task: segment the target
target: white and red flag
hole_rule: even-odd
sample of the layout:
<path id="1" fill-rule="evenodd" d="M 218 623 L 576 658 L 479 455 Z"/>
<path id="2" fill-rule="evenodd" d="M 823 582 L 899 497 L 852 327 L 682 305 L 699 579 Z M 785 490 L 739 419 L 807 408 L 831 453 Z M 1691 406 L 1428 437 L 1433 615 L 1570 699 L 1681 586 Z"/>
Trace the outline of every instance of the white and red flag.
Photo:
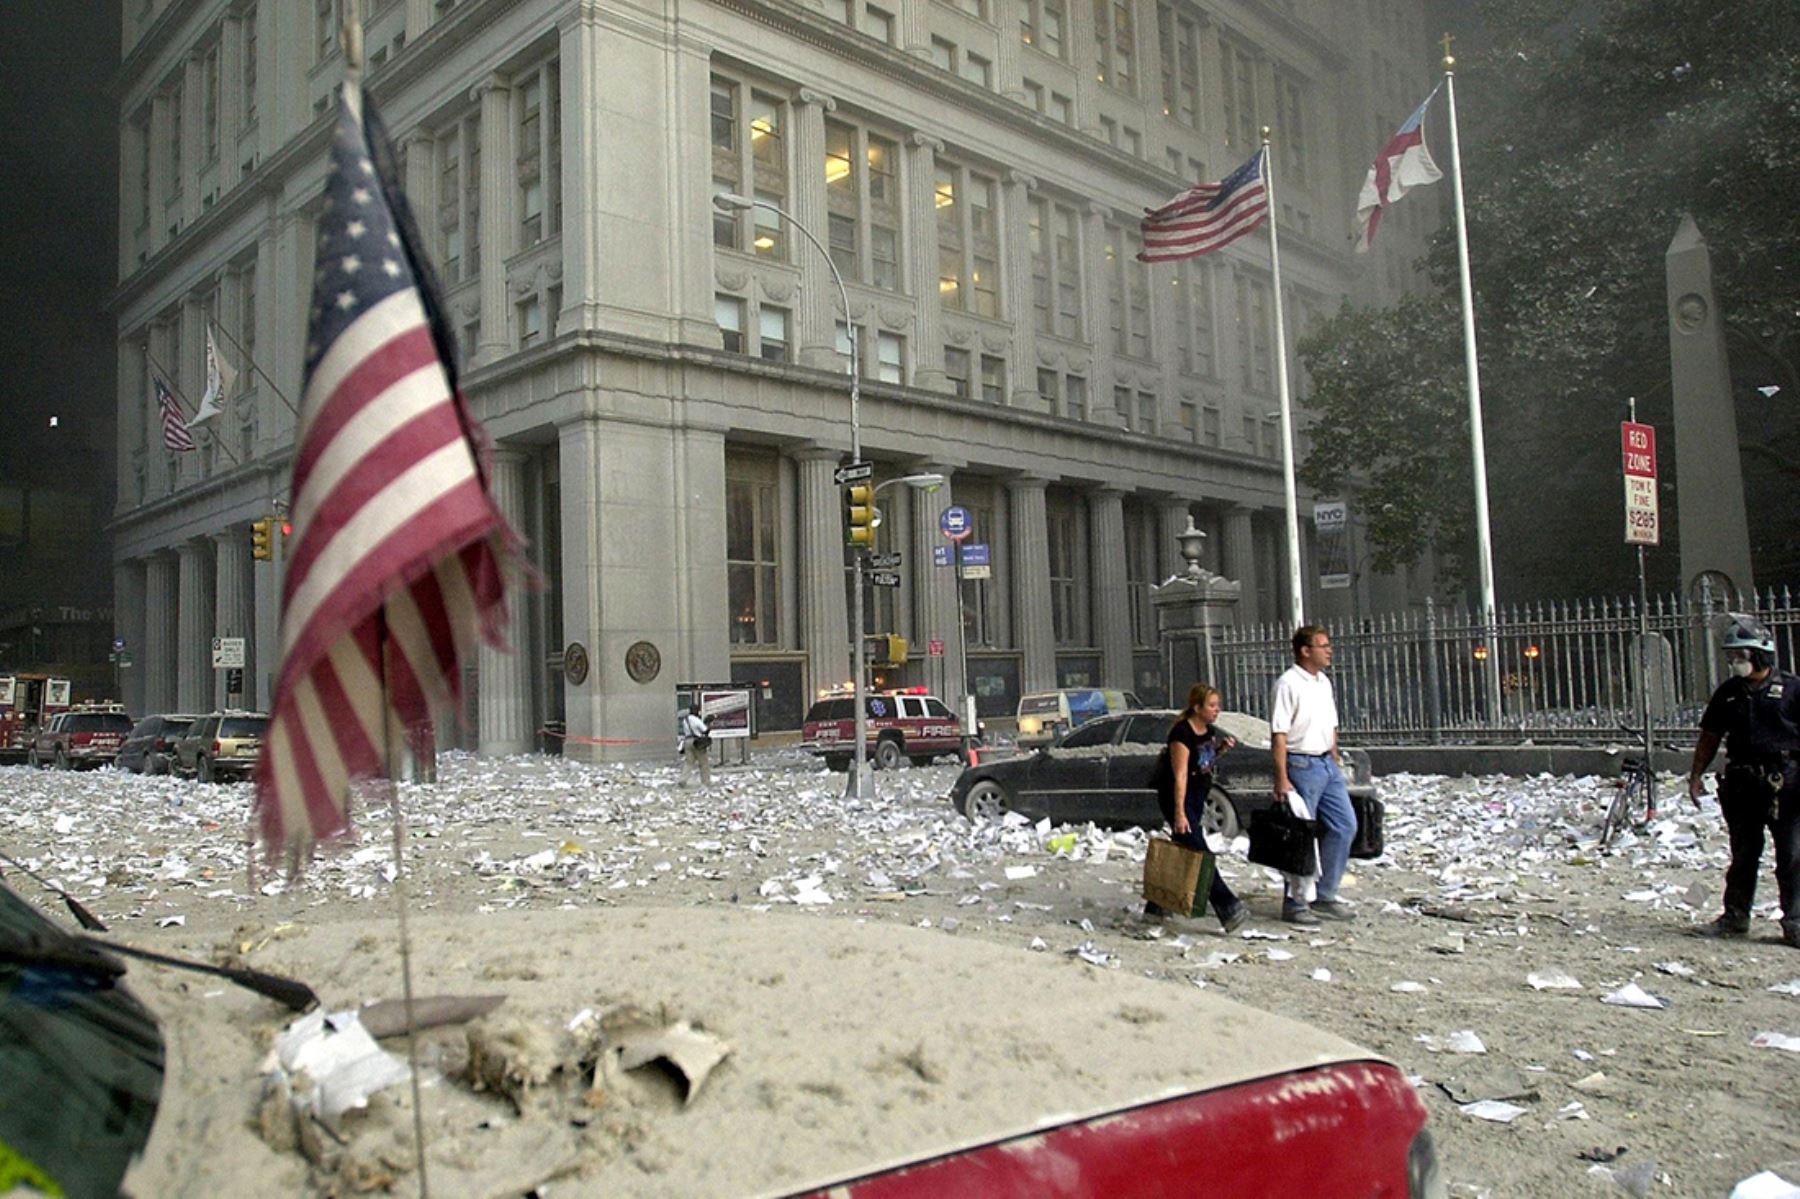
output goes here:
<path id="1" fill-rule="evenodd" d="M 172 391 L 161 375 L 152 373 L 152 385 L 160 415 L 164 446 L 173 451 L 194 451 L 197 447 L 179 405 Z"/>
<path id="2" fill-rule="evenodd" d="M 1425 140 L 1423 124 L 1428 108 L 1438 89 L 1434 89 L 1379 153 L 1370 168 L 1358 200 L 1357 215 L 1356 252 L 1366 252 L 1372 244 L 1384 210 L 1407 194 L 1411 188 L 1436 183 L 1443 175 L 1432 158 Z"/>
<path id="3" fill-rule="evenodd" d="M 291 499 L 293 541 L 286 563 L 281 626 L 282 659 L 257 778 L 256 812 L 266 853 L 298 862 L 316 842 L 347 832 L 352 780 L 389 773 L 408 744 L 419 746 L 434 712 L 456 710 L 463 670 L 482 638 L 497 643 L 505 612 L 505 579 L 518 543 L 486 490 L 485 435 L 458 391 L 454 347 L 379 118 L 354 81 L 343 86 L 322 211 Z"/>
<path id="4" fill-rule="evenodd" d="M 1267 215 L 1267 195 L 1263 173 L 1264 152 L 1260 147 L 1256 154 L 1226 178 L 1216 183 L 1199 183 L 1161 207 L 1147 211 L 1140 225 L 1145 249 L 1136 256 L 1143 262 L 1169 261 L 1202 255 L 1222 248 L 1253 230 Z"/>

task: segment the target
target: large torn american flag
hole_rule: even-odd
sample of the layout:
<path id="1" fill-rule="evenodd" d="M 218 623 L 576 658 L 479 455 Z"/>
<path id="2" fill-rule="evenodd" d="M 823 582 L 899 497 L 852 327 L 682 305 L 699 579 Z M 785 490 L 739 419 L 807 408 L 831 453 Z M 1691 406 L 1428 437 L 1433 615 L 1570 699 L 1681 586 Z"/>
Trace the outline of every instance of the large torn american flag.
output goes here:
<path id="1" fill-rule="evenodd" d="M 456 710 L 463 670 L 481 637 L 497 643 L 506 612 L 503 566 L 512 560 L 517 541 L 487 493 L 483 435 L 457 388 L 455 350 L 379 118 L 355 81 L 344 84 L 330 155 L 305 358 L 305 382 L 291 494 L 292 546 L 286 561 L 281 628 L 282 657 L 271 720 L 257 775 L 256 811 L 266 854 L 298 862 L 317 842 L 348 831 L 352 780 L 392 774 L 408 746 L 422 749 L 434 714 Z"/>

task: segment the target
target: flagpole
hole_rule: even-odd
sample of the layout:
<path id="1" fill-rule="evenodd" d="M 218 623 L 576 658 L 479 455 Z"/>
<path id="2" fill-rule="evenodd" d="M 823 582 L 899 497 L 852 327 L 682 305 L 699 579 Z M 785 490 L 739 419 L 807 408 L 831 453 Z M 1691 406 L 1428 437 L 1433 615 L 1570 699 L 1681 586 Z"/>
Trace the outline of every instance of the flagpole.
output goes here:
<path id="1" fill-rule="evenodd" d="M 295 406 L 238 340 L 234 337 L 219 323 L 215 321 L 211 324 L 214 329 L 233 345 L 249 364 L 251 369 L 265 381 L 291 413 L 298 419 L 299 413 Z"/>
<path id="2" fill-rule="evenodd" d="M 178 401 L 186 402 L 177 385 L 170 381 L 174 376 L 155 359 L 146 347 L 145 357 L 155 371 L 161 375 Z M 210 426 L 203 426 L 201 431 L 211 434 L 214 447 L 223 450 L 232 461 L 233 465 L 241 467 L 243 462 L 224 442 Z M 187 427 L 191 435 L 194 427 L 188 423 Z M 183 420 L 186 425 L 185 414 Z"/>
<path id="3" fill-rule="evenodd" d="M 1478 548 L 1482 632 L 1487 651 L 1486 684 L 1490 720 L 1497 722 L 1500 714 L 1499 655 L 1496 644 L 1497 620 L 1482 409 L 1480 391 L 1474 309 L 1454 83 L 1454 58 L 1450 53 L 1452 38 L 1448 33 L 1443 39 L 1445 84 L 1448 112 L 1463 328 L 1475 501 L 1475 517 Z"/>
<path id="4" fill-rule="evenodd" d="M 1262 129 L 1262 168 L 1265 184 L 1274 300 L 1276 373 L 1278 388 L 1291 618 L 1296 629 L 1305 623 L 1292 414 L 1282 294 L 1272 157 L 1270 153 L 1270 126 Z"/>

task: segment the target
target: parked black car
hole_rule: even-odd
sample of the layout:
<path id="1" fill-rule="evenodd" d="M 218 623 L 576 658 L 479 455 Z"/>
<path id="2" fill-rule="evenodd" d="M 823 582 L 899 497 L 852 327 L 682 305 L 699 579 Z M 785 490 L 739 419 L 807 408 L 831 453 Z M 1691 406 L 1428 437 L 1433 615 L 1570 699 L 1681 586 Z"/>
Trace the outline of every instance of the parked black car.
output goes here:
<path id="1" fill-rule="evenodd" d="M 134 725 L 115 759 L 116 765 L 121 769 L 152 775 L 169 773 L 174 762 L 176 742 L 186 734 L 196 717 L 188 713 L 145 716 Z"/>
<path id="2" fill-rule="evenodd" d="M 968 817 L 994 817 L 1010 809 L 1035 820 L 1047 817 L 1058 823 L 1092 822 L 1106 826 L 1160 828 L 1165 824 L 1151 782 L 1156 760 L 1179 713 L 1171 709 L 1128 712 L 1095 720 L 1065 734 L 1055 744 L 1018 757 L 981 762 L 964 770 L 951 789 L 951 803 Z M 1204 830 L 1229 839 L 1248 829 L 1252 813 L 1273 804 L 1273 777 L 1266 723 L 1240 714 L 1225 714 L 1219 723 L 1239 738 L 1239 747 L 1219 759 L 1203 822 Z M 1367 754 L 1344 748 L 1341 753 L 1350 769 L 1349 791 L 1373 796 L 1375 790 Z"/>

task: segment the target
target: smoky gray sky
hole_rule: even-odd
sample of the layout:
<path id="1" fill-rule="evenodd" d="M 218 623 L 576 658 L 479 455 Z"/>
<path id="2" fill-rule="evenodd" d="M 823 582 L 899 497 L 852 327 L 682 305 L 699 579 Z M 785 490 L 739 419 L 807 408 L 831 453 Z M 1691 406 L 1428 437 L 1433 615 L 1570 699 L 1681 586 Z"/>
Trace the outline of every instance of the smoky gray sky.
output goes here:
<path id="1" fill-rule="evenodd" d="M 0 407 L 9 432 L 0 442 L 0 477 L 12 482 L 55 466 L 71 448 L 103 449 L 110 445 L 116 364 L 112 321 L 104 308 L 116 278 L 117 165 L 116 100 L 110 93 L 118 64 L 119 0 L 5 0 L 0 13 L 0 174 L 7 182 L 0 199 L 0 271 L 4 277 L 5 319 L 0 321 Z M 62 417 L 61 429 L 49 429 L 51 414 Z"/>

